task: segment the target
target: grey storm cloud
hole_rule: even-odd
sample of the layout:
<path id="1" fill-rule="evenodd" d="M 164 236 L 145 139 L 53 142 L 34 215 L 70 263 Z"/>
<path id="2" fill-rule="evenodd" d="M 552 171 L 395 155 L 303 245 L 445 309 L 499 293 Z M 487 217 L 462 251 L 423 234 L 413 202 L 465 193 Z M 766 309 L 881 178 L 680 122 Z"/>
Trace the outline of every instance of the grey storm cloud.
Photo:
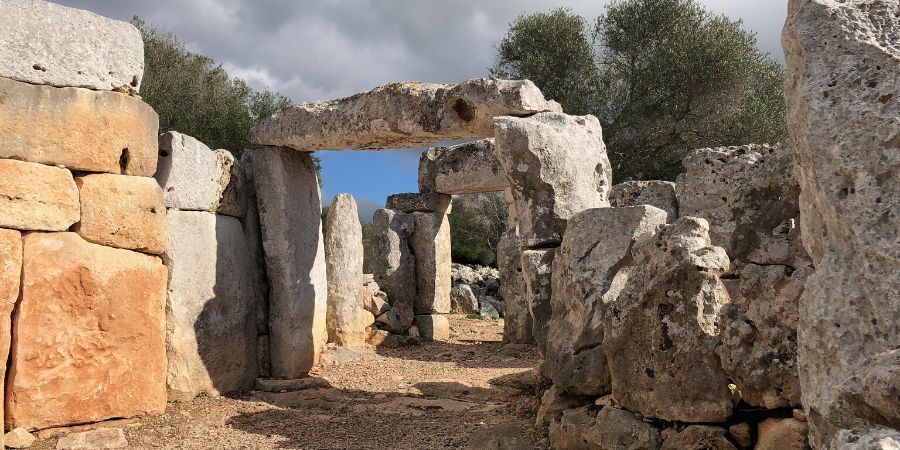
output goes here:
<path id="1" fill-rule="evenodd" d="M 556 6 L 567 6 L 590 21 L 601 14 L 608 0 L 459 0 L 449 1 L 413 0 L 155 0 L 62 0 L 63 4 L 93 11 L 106 16 L 126 20 L 136 15 L 163 32 L 172 32 L 191 49 L 211 57 L 222 64 L 234 75 L 246 80 L 255 87 L 270 87 L 297 101 L 310 101 L 345 96 L 392 81 L 453 82 L 487 75 L 487 68 L 494 64 L 495 46 L 505 33 L 509 23 L 520 14 L 548 10 Z M 745 27 L 758 33 L 761 47 L 781 61 L 780 32 L 786 13 L 786 0 L 704 0 L 712 11 L 743 20 Z"/>

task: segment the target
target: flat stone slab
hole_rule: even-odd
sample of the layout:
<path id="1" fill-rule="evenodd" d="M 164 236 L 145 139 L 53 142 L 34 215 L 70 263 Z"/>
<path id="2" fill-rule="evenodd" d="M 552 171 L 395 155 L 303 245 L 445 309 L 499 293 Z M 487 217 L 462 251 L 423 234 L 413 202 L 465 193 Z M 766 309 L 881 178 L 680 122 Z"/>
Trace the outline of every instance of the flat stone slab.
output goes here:
<path id="1" fill-rule="evenodd" d="M 259 391 L 268 392 L 299 391 L 310 389 L 323 388 L 327 388 L 331 387 L 331 383 L 325 378 L 307 377 L 306 378 L 290 379 L 273 379 L 257 378 L 255 385 L 255 389 Z"/>
<path id="2" fill-rule="evenodd" d="M 449 194 L 433 193 L 402 193 L 388 196 L 385 208 L 406 213 L 423 212 L 436 212 L 445 214 L 449 214 L 452 210 L 452 198 Z"/>
<path id="3" fill-rule="evenodd" d="M 143 78 L 144 64 L 144 50 L 142 36 L 134 26 L 126 22 L 115 20 L 87 11 L 38 0 L 0 1 L 0 76 L 34 84 L 81 87 L 99 90 L 110 90 L 123 87 L 137 91 Z"/>
<path id="4" fill-rule="evenodd" d="M 437 192 L 446 194 L 459 195 L 503 191 L 510 186 L 506 174 L 494 151 L 495 146 L 493 138 L 489 138 L 452 146 L 431 148 L 420 157 L 418 183 L 420 192 Z"/>
<path id="5" fill-rule="evenodd" d="M 352 149 L 369 150 L 422 147 L 441 140 L 493 137 L 493 118 L 497 116 L 525 116 L 544 111 L 562 111 L 558 103 L 546 100 L 538 88 L 529 80 L 513 81 L 480 78 L 469 80 L 455 85 L 414 82 L 403 82 L 386 84 L 371 91 L 336 100 L 290 105 L 252 130 L 251 141 L 255 144 L 288 147 L 303 151 Z"/>
<path id="6" fill-rule="evenodd" d="M 0 153 L 0 157 L 60 166 L 79 171 L 111 173 L 151 177 L 156 172 L 157 162 L 159 117 L 151 107 L 137 98 L 116 92 L 104 92 L 75 88 L 58 88 L 36 85 L 0 78 Z"/>
<path id="7" fill-rule="evenodd" d="M 64 231 L 80 220 L 79 192 L 72 175 L 68 170 L 34 163 L 0 159 L 0 227 L 31 231 Z"/>

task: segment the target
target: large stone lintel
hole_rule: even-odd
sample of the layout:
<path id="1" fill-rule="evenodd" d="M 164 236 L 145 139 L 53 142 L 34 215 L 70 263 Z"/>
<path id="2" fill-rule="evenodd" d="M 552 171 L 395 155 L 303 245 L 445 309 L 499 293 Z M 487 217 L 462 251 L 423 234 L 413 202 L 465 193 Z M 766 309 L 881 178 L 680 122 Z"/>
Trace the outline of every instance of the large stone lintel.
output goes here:
<path id="1" fill-rule="evenodd" d="M 510 186 L 506 175 L 494 151 L 494 138 L 489 138 L 452 146 L 431 148 L 421 156 L 419 167 L 419 191 L 424 192 L 436 192 L 454 195 L 461 195 L 503 191 Z"/>
<path id="2" fill-rule="evenodd" d="M 516 81 L 489 79 L 471 79 L 456 85 L 413 82 L 390 83 L 367 92 L 335 100 L 300 104 L 288 106 L 255 128 L 251 137 L 252 143 L 275 146 L 284 146 L 304 151 L 351 149 L 372 150 L 421 147 L 443 140 L 489 137 L 493 135 L 493 118 L 498 115 L 525 116 L 544 111 L 562 111 L 558 103 L 546 100 L 538 88 L 529 80 Z"/>

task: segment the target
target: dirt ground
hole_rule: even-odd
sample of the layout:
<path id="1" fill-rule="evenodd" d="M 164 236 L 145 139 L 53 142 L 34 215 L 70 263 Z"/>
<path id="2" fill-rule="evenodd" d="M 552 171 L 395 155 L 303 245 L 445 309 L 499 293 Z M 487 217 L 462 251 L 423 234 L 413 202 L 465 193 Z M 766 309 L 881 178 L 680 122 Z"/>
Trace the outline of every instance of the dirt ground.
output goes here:
<path id="1" fill-rule="evenodd" d="M 514 449 L 547 448 L 546 436 L 532 427 L 538 403 L 531 386 L 531 369 L 539 360 L 535 349 L 502 345 L 502 322 L 467 319 L 461 316 L 451 316 L 451 340 L 363 353 L 360 360 L 318 368 L 312 375 L 327 379 L 333 387 L 281 393 L 251 392 L 230 397 L 199 397 L 188 403 L 169 403 L 165 416 L 139 418 L 123 426 L 130 448 L 203 449 L 396 449 L 507 448 Z M 39 450 L 55 448 L 56 438 L 46 438 L 31 448 Z"/>

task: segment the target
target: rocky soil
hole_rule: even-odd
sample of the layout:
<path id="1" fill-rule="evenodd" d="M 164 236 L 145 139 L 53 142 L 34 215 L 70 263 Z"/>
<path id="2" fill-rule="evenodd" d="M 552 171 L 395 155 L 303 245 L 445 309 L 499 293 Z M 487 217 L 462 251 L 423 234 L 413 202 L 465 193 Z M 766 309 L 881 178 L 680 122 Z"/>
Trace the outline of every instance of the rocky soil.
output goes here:
<path id="1" fill-rule="evenodd" d="M 451 315 L 451 340 L 390 349 L 379 349 L 353 362 L 315 369 L 314 375 L 328 380 L 333 387 L 281 393 L 251 392 L 231 397 L 199 397 L 189 402 L 169 404 L 165 415 L 110 424 L 124 428 L 130 448 L 207 449 L 368 449 L 413 448 L 445 449 L 456 448 L 546 448 L 547 437 L 533 427 L 538 404 L 534 394 L 531 368 L 539 361 L 535 348 L 502 345 L 503 321 L 473 320 Z M 55 449 L 57 438 L 44 435 L 31 449 Z M 501 438 L 505 447 L 498 447 Z"/>

